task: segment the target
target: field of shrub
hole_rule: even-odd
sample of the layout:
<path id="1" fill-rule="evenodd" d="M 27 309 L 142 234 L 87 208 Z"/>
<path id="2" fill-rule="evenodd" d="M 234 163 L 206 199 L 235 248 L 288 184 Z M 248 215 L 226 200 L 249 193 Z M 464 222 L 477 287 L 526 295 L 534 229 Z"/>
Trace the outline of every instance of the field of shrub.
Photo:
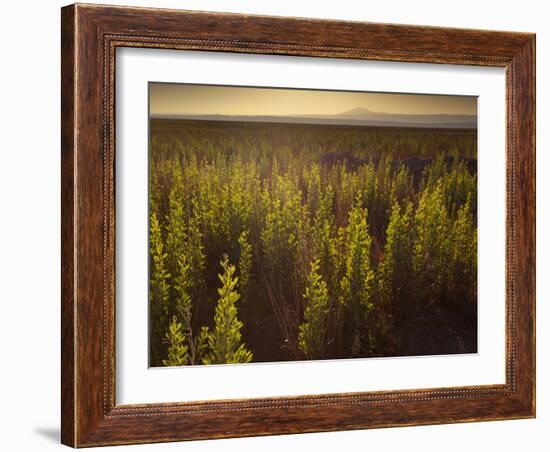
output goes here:
<path id="1" fill-rule="evenodd" d="M 477 131 L 201 121 L 151 119 L 150 129 L 149 186 L 150 224 L 150 365 L 164 366 L 461 353 L 477 352 Z"/>

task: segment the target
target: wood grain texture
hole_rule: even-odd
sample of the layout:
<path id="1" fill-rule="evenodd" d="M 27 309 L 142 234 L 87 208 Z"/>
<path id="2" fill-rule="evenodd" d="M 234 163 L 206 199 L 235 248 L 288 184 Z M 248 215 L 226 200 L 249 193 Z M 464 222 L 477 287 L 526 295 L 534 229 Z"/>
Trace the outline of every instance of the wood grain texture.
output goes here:
<path id="1" fill-rule="evenodd" d="M 75 153 L 75 106 L 74 102 L 75 66 L 74 52 L 75 46 L 74 33 L 74 8 L 62 9 L 62 23 L 61 36 L 62 46 L 61 55 L 62 91 L 61 106 L 62 116 L 61 151 L 61 172 L 62 176 L 61 185 L 61 247 L 62 266 L 61 277 L 61 298 L 62 304 L 61 315 L 61 377 L 62 403 L 61 410 L 63 417 L 61 432 L 61 439 L 64 444 L 74 444 L 75 428 L 74 430 L 76 390 L 74 383 L 75 370 L 74 355 L 75 334 L 74 321 L 75 308 L 73 305 L 75 300 L 74 291 L 74 252 L 76 244 L 74 238 L 74 172 L 73 168 Z"/>
<path id="2" fill-rule="evenodd" d="M 62 9 L 62 442 L 73 447 L 321 431 L 534 417 L 535 409 L 535 37 L 531 34 L 409 26 L 118 7 L 76 4 Z M 415 62 L 506 67 L 507 124 L 506 325 L 506 381 L 505 385 L 222 401 L 118 406 L 115 402 L 114 320 L 115 316 L 115 204 L 114 79 L 117 47 L 124 46 Z"/>

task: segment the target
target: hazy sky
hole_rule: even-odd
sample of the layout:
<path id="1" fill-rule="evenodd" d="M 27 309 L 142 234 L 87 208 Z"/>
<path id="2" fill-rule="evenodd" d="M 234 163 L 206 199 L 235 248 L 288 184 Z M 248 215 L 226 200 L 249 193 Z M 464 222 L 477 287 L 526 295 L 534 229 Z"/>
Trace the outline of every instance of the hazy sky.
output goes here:
<path id="1" fill-rule="evenodd" d="M 408 94 L 394 94 L 283 89 L 212 86 L 157 83 L 150 83 L 150 115 L 208 115 L 212 114 L 229 115 L 304 115 L 313 114 L 336 115 L 357 108 L 362 108 L 377 112 L 405 114 L 457 114 L 476 115 L 476 98 L 465 96 L 451 96 Z"/>

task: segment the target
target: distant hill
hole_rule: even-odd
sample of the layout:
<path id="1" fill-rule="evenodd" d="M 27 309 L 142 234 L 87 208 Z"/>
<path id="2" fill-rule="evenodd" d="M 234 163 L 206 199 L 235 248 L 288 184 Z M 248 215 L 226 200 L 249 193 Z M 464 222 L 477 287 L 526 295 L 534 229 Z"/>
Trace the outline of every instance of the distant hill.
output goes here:
<path id="1" fill-rule="evenodd" d="M 284 116 L 238 115 L 155 115 L 151 118 L 166 119 L 176 119 L 222 121 L 250 122 L 293 123 L 345 125 L 391 127 L 411 127 L 477 129 L 477 116 L 469 115 L 412 115 L 375 112 L 362 108 L 356 108 L 336 115 L 321 115 L 317 114 Z"/>
<path id="2" fill-rule="evenodd" d="M 338 115 L 340 118 L 344 118 L 355 121 L 363 121 L 386 122 L 434 127 L 441 125 L 454 125 L 469 128 L 477 128 L 477 116 L 471 115 L 457 115 L 439 114 L 425 115 L 391 114 L 389 113 L 375 112 L 362 108 L 356 108 Z"/>

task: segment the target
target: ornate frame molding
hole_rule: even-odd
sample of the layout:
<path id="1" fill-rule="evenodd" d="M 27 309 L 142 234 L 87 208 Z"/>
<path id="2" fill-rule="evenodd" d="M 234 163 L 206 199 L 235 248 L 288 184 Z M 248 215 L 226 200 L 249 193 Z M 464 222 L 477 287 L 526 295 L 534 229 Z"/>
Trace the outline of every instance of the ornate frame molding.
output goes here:
<path id="1" fill-rule="evenodd" d="M 84 5 L 77 4 L 62 8 L 62 442 L 73 447 L 288 433 L 534 417 L 535 413 L 535 36 L 530 34 L 239 15 Z M 384 60 L 393 61 L 506 67 L 507 136 L 506 273 L 506 384 L 499 385 L 274 398 L 120 406 L 115 404 L 115 171 L 115 109 L 114 102 L 116 51 L 117 47 L 140 47 Z"/>

